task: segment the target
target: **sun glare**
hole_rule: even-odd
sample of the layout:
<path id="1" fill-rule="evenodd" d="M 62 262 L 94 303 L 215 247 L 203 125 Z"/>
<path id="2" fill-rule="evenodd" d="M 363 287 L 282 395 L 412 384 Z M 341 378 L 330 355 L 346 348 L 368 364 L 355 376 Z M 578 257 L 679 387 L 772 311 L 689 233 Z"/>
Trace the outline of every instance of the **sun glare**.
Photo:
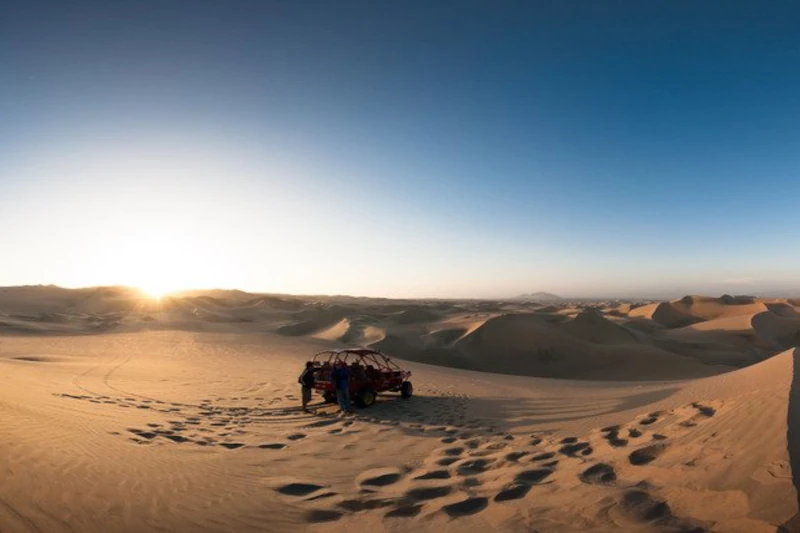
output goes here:
<path id="1" fill-rule="evenodd" d="M 144 284 L 139 286 L 139 289 L 147 296 L 155 300 L 160 300 L 172 290 L 162 285 L 157 283 L 152 284 Z"/>

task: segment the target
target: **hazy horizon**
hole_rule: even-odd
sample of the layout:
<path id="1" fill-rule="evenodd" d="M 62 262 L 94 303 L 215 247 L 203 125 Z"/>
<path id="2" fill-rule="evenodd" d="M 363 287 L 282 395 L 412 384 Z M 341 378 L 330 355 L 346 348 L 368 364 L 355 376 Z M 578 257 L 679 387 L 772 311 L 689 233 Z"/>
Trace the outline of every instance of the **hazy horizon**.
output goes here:
<path id="1" fill-rule="evenodd" d="M 164 1 L 156 5 L 97 2 L 4 5 L 0 19 L 0 62 L 8 81 L 0 89 L 0 285 L 52 284 L 68 287 L 128 284 L 156 293 L 200 287 L 294 294 L 343 294 L 403 298 L 505 298 L 541 290 L 567 297 L 640 297 L 797 292 L 800 251 L 790 245 L 800 229 L 795 203 L 800 192 L 797 118 L 800 113 L 800 37 L 793 23 L 799 11 L 793 4 L 643 4 L 638 2 L 406 3 L 391 5 L 344 1 L 332 9 L 322 3 Z"/>
<path id="2" fill-rule="evenodd" d="M 665 293 L 596 294 L 592 295 L 565 293 L 556 294 L 549 291 L 528 291 L 506 295 L 478 297 L 450 297 L 432 296 L 400 297 L 339 293 L 288 293 L 267 291 L 249 290 L 238 288 L 209 288 L 186 288 L 173 291 L 166 291 L 158 297 L 182 296 L 188 293 L 221 292 L 242 292 L 246 294 L 306 298 L 312 297 L 331 298 L 418 300 L 475 300 L 498 301 L 519 299 L 539 294 L 547 294 L 564 300 L 585 301 L 635 300 L 666 301 L 677 300 L 686 296 L 720 297 L 725 295 L 734 296 L 746 296 L 760 298 L 800 298 L 800 290 L 784 289 L 765 290 L 749 293 L 735 292 L 719 292 L 707 293 L 689 290 L 681 292 Z M 10 285 L 0 286 L 0 290 L 22 288 L 49 288 L 69 290 L 120 289 L 142 291 L 143 297 L 148 297 L 147 291 L 132 285 L 67 286 L 52 284 L 28 284 L 26 285 Z"/>

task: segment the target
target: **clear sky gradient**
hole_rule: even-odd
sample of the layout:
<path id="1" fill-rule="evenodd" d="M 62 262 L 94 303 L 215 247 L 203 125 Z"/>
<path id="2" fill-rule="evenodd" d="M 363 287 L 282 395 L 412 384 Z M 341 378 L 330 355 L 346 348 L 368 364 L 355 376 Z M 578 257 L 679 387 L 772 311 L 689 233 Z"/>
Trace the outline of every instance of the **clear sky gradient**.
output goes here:
<path id="1" fill-rule="evenodd" d="M 301 2 L 168 0 L 156 2 L 2 2 L 0 22 L 0 285 L 52 283 L 68 286 L 130 284 L 161 290 L 220 287 L 275 292 L 390 296 L 505 297 L 541 289 L 569 296 L 649 296 L 796 289 L 800 260 L 800 7 L 794 2 L 550 1 Z"/>

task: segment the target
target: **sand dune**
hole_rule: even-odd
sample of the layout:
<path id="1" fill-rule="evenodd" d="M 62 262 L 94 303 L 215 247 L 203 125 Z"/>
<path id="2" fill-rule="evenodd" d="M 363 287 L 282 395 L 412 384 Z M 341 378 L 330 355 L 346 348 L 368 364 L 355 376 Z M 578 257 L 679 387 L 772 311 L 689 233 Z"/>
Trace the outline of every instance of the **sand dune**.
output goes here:
<path id="1" fill-rule="evenodd" d="M 630 311 L 628 316 L 632 318 L 641 318 L 651 320 L 657 324 L 667 328 L 673 328 L 682 327 L 699 322 L 703 319 L 694 316 L 686 312 L 671 302 L 658 303 L 649 304 Z"/>
<path id="2" fill-rule="evenodd" d="M 418 392 L 410 401 L 388 396 L 352 418 L 335 418 L 332 407 L 318 403 L 313 415 L 299 412 L 295 377 L 305 358 L 328 342 L 294 337 L 165 331 L 75 337 L 0 337 L 0 367 L 5 383 L 0 390 L 0 525 L 3 531 L 366 531 L 612 531 L 774 531 L 783 524 L 791 532 L 798 509 L 791 465 L 797 459 L 800 395 L 792 377 L 800 355 L 792 349 L 748 368 L 708 378 L 677 382 L 608 383 L 505 376 L 408 363 Z M 543 327 L 530 316 L 489 320 L 483 338 L 491 341 L 492 330 Z"/>
<path id="3" fill-rule="evenodd" d="M 724 296 L 717 298 L 690 296 L 674 301 L 642 305 L 627 302 L 564 302 L 543 307 L 540 303 L 476 301 L 450 302 L 397 301 L 343 297 L 306 297 L 247 294 L 241 291 L 191 291 L 155 301 L 127 288 L 108 288 L 68 290 L 51 287 L 0 288 L 0 333 L 22 335 L 93 335 L 104 332 L 171 331 L 259 333 L 270 332 L 285 336 L 315 338 L 337 345 L 373 346 L 399 357 L 460 368 L 549 377 L 592 379 L 655 379 L 689 377 L 716 373 L 751 364 L 795 344 L 792 318 L 800 315 L 790 301 Z M 759 319 L 757 329 L 750 321 L 762 312 L 787 320 Z"/>
<path id="4" fill-rule="evenodd" d="M 606 379 L 613 375 L 615 379 L 669 379 L 689 375 L 705 375 L 721 371 L 648 344 L 637 344 L 632 333 L 591 313 L 579 315 L 592 318 L 577 319 L 562 325 L 548 323 L 535 314 L 503 315 L 488 321 L 482 326 L 456 343 L 455 349 L 462 358 L 463 367 L 489 371 L 563 378 Z"/>
<path id="5" fill-rule="evenodd" d="M 589 342 L 601 344 L 620 344 L 633 343 L 637 342 L 637 338 L 634 333 L 622 326 L 616 324 L 603 317 L 600 313 L 592 310 L 579 313 L 571 322 L 565 324 L 563 329 L 566 334 Z"/>
<path id="6" fill-rule="evenodd" d="M 407 309 L 391 316 L 390 320 L 398 324 L 410 324 L 431 322 L 439 318 L 437 314 L 431 312 L 423 308 L 414 308 Z"/>
<path id="7" fill-rule="evenodd" d="M 709 320 L 744 315 L 750 315 L 768 310 L 765 303 L 757 301 L 750 297 L 733 297 L 725 295 L 719 298 L 714 298 L 698 296 L 688 296 L 678 301 L 672 303 L 676 308 L 684 313 L 703 320 Z"/>
<path id="8" fill-rule="evenodd" d="M 781 315 L 770 312 L 763 312 L 752 317 L 752 326 L 755 333 L 759 338 L 775 347 L 783 349 L 794 346 L 800 346 L 800 315 Z"/>
<path id="9" fill-rule="evenodd" d="M 770 312 L 779 316 L 786 317 L 800 317 L 800 312 L 796 307 L 791 305 L 787 302 L 775 302 L 771 303 L 764 303 Z"/>
<path id="10" fill-rule="evenodd" d="M 337 341 L 348 345 L 357 346 L 367 346 L 381 341 L 385 336 L 385 331 L 380 328 L 348 319 L 343 319 L 334 325 L 324 330 L 315 332 L 312 337 L 319 339 L 331 341 Z"/>
<path id="11" fill-rule="evenodd" d="M 0 531 L 218 531 L 599 531 L 800 531 L 793 467 L 800 462 L 800 387 L 795 383 L 800 317 L 793 301 L 733 297 L 685 299 L 625 308 L 613 303 L 564 303 L 548 309 L 519 302 L 399 302 L 365 299 L 255 295 L 234 291 L 195 292 L 152 301 L 124 288 L 69 291 L 50 287 L 0 289 L 0 466 Z M 342 345 L 369 345 L 417 362 L 400 362 L 412 370 L 416 393 L 409 401 L 389 395 L 352 418 L 336 418 L 335 408 L 316 399 L 313 415 L 300 412 L 296 377 L 305 360 L 316 351 Z"/>

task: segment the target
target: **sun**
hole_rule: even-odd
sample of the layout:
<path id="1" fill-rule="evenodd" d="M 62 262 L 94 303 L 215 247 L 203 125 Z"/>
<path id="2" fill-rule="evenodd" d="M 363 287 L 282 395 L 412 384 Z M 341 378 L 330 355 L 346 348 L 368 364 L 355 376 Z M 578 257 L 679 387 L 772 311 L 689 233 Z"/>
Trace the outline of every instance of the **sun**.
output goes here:
<path id="1" fill-rule="evenodd" d="M 181 289 L 179 280 L 172 276 L 167 272 L 163 271 L 159 273 L 154 272 L 147 276 L 142 276 L 132 285 L 139 289 L 144 295 L 154 300 L 160 300 L 169 294 L 177 292 Z"/>
<path id="2" fill-rule="evenodd" d="M 139 284 L 139 289 L 147 296 L 155 300 L 160 300 L 169 293 L 173 291 L 162 284 L 158 283 L 147 283 L 143 284 Z"/>

